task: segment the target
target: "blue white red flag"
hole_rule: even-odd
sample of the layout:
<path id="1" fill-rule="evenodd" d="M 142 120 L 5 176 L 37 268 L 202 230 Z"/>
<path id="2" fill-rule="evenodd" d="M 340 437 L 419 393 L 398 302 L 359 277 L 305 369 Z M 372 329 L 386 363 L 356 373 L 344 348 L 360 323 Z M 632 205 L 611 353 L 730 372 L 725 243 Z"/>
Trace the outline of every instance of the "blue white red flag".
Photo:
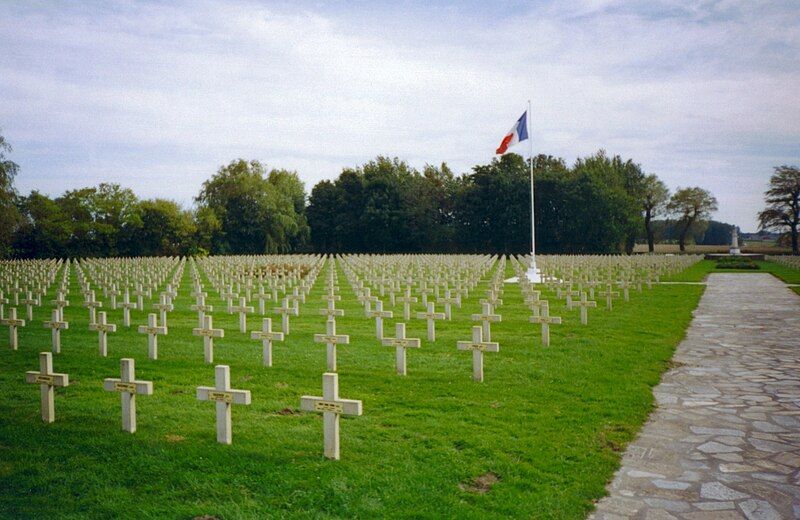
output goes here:
<path id="1" fill-rule="evenodd" d="M 496 150 L 496 154 L 502 155 L 511 147 L 520 142 L 528 139 L 527 122 L 527 110 L 518 120 L 503 139 L 500 145 Z"/>

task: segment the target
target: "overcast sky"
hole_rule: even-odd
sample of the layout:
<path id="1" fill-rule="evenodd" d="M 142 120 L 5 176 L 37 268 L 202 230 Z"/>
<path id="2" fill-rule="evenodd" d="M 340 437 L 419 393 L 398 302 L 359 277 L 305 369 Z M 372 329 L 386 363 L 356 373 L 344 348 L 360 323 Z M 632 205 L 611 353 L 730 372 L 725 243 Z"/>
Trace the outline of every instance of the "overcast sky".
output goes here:
<path id="1" fill-rule="evenodd" d="M 459 174 L 489 160 L 504 134 L 532 100 L 534 152 L 562 156 L 570 163 L 601 148 L 640 163 L 646 172 L 658 174 L 670 187 L 697 185 L 711 190 L 721 206 L 715 217 L 753 231 L 765 186 L 775 164 L 800 164 L 800 1 L 715 1 L 423 2 L 140 2 L 48 2 L 24 0 L 0 5 L 0 129 L 15 148 L 10 157 L 22 167 L 16 185 L 23 194 L 36 189 L 52 195 L 101 182 L 115 182 L 134 189 L 140 197 L 168 197 L 189 206 L 203 182 L 223 164 L 240 157 L 298 171 L 309 192 L 313 184 L 381 154 L 406 159 L 415 167 L 446 162 Z M 526 143 L 513 150 L 528 153 Z"/>

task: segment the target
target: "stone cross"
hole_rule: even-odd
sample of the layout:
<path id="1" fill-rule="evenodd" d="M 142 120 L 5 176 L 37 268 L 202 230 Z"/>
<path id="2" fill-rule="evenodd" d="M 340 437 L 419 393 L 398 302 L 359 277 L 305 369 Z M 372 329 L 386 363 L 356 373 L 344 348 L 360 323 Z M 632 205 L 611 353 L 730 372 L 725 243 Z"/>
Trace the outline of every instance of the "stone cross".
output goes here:
<path id="1" fill-rule="evenodd" d="M 216 365 L 215 370 L 215 387 L 209 387 L 203 386 L 197 387 L 196 394 L 198 401 L 214 401 L 216 405 L 216 418 L 217 442 L 228 445 L 232 443 L 232 428 L 231 405 L 236 404 L 250 405 L 251 401 L 250 390 L 235 390 L 230 388 L 230 370 L 228 365 Z"/>
<path id="2" fill-rule="evenodd" d="M 259 314 L 263 316 L 265 313 L 265 302 L 272 299 L 272 295 L 264 292 L 264 286 L 260 284 L 259 288 L 259 292 L 254 296 L 259 302 Z"/>
<path id="3" fill-rule="evenodd" d="M 344 310 L 335 308 L 335 300 L 331 298 L 327 300 L 327 305 L 326 309 L 319 309 L 319 313 L 325 316 L 329 318 L 327 319 L 344 316 Z"/>
<path id="4" fill-rule="evenodd" d="M 91 324 L 95 323 L 96 319 L 96 308 L 102 307 L 102 303 L 95 300 L 95 292 L 90 290 L 86 297 L 83 306 L 89 310 L 89 323 Z"/>
<path id="5" fill-rule="evenodd" d="M 125 289 L 123 296 L 123 303 L 119 305 L 123 311 L 123 325 L 128 328 L 131 326 L 130 313 L 130 309 L 137 309 L 137 304 L 130 302 L 128 289 Z"/>
<path id="6" fill-rule="evenodd" d="M 0 320 L 0 324 L 5 325 L 9 327 L 9 345 L 12 350 L 18 350 L 18 327 L 25 327 L 25 320 L 17 318 L 17 309 L 13 307 L 9 309 L 9 316 Z"/>
<path id="7" fill-rule="evenodd" d="M 436 303 L 440 303 L 444 304 L 445 317 L 448 321 L 452 319 L 451 310 L 452 304 L 460 304 L 460 298 L 451 296 L 451 292 L 448 288 L 444 293 L 444 297 L 438 298 Z"/>
<path id="8" fill-rule="evenodd" d="M 403 297 L 397 297 L 395 301 L 403 303 L 404 320 L 409 320 L 411 315 L 410 310 L 412 303 L 416 303 L 419 299 L 416 297 L 412 297 L 410 287 L 406 287 L 405 293 Z"/>
<path id="9" fill-rule="evenodd" d="M 205 304 L 205 298 L 204 293 L 196 293 L 196 303 L 190 306 L 190 309 L 196 311 L 198 314 L 198 325 L 201 329 L 203 327 L 205 322 L 204 318 L 206 312 L 213 312 L 213 306 Z"/>
<path id="10" fill-rule="evenodd" d="M 30 371 L 26 372 L 26 382 L 32 384 L 39 384 L 41 395 L 41 417 L 44 422 L 51 423 L 55 421 L 54 400 L 54 387 L 65 387 L 69 385 L 69 379 L 67 374 L 53 373 L 52 353 L 48 352 L 42 352 L 39 357 L 40 365 L 40 371 Z"/>
<path id="11" fill-rule="evenodd" d="M 62 321 L 62 317 L 58 308 L 52 310 L 51 317 L 51 321 L 44 321 L 43 327 L 51 329 L 52 352 L 58 354 L 61 350 L 60 334 L 62 330 L 68 329 L 68 324 L 66 321 Z"/>
<path id="12" fill-rule="evenodd" d="M 256 340 L 261 340 L 263 348 L 263 366 L 272 367 L 272 341 L 284 341 L 284 334 L 280 332 L 273 332 L 271 326 L 271 318 L 262 318 L 262 331 L 251 331 L 251 339 Z"/>
<path id="13" fill-rule="evenodd" d="M 438 313 L 434 311 L 434 302 L 427 302 L 427 312 L 418 312 L 415 316 L 419 319 L 425 319 L 427 322 L 427 340 L 431 342 L 435 342 L 435 320 L 440 320 L 446 317 L 444 313 Z"/>
<path id="14" fill-rule="evenodd" d="M 126 358 L 121 358 L 121 378 L 105 378 L 103 387 L 105 391 L 116 392 L 121 392 L 122 422 L 122 430 L 132 433 L 136 432 L 137 427 L 136 422 L 136 394 L 153 395 L 153 383 L 149 381 L 137 381 L 135 378 L 135 368 L 134 359 Z"/>
<path id="15" fill-rule="evenodd" d="M 230 306 L 231 311 L 239 314 L 239 327 L 241 333 L 247 333 L 247 313 L 254 313 L 254 307 L 246 305 L 246 298 L 240 297 L 238 306 Z"/>
<path id="16" fill-rule="evenodd" d="M 486 342 L 491 341 L 491 331 L 490 324 L 493 322 L 500 322 L 502 318 L 499 314 L 494 314 L 490 303 L 482 303 L 482 313 L 472 315 L 471 317 L 473 321 L 480 321 L 483 329 L 483 338 Z"/>
<path id="17" fill-rule="evenodd" d="M 272 310 L 276 313 L 281 314 L 282 322 L 282 331 L 285 335 L 289 334 L 289 315 L 297 316 L 299 315 L 297 308 L 289 305 L 289 299 L 284 297 L 282 307 L 275 308 Z"/>
<path id="18" fill-rule="evenodd" d="M 338 384 L 338 373 L 323 373 L 323 396 L 301 396 L 301 409 L 305 411 L 322 413 L 324 425 L 324 456 L 329 459 L 340 460 L 340 446 L 339 423 L 340 415 L 349 415 L 360 416 L 363 412 L 361 400 L 339 399 Z"/>
<path id="19" fill-rule="evenodd" d="M 396 323 L 396 331 L 395 338 L 386 338 L 382 339 L 382 346 L 396 347 L 396 366 L 398 375 L 407 375 L 406 358 L 406 348 L 420 348 L 421 344 L 420 340 L 415 338 L 406 338 L 406 332 L 405 323 Z"/>
<path id="20" fill-rule="evenodd" d="M 59 319 L 63 321 L 64 313 L 64 307 L 69 306 L 70 302 L 66 300 L 62 292 L 57 292 L 56 299 L 49 302 L 54 306 L 55 306 L 59 313 Z"/>
<path id="21" fill-rule="evenodd" d="M 595 308 L 598 304 L 594 301 L 588 300 L 586 292 L 581 292 L 580 301 L 573 302 L 573 306 L 577 306 L 580 307 L 580 312 L 581 324 L 586 325 L 588 324 L 588 308 Z"/>
<path id="22" fill-rule="evenodd" d="M 33 321 L 33 306 L 39 305 L 39 300 L 33 297 L 31 291 L 27 291 L 27 297 L 19 302 L 26 306 L 27 316 L 27 321 Z"/>
<path id="23" fill-rule="evenodd" d="M 204 322 L 203 326 L 192 330 L 192 335 L 203 337 L 204 349 L 204 358 L 206 363 L 213 363 L 213 338 L 224 338 L 224 329 L 215 329 L 214 330 L 212 316 L 207 314 L 204 318 Z"/>
<path id="24" fill-rule="evenodd" d="M 541 310 L 541 315 L 530 317 L 529 321 L 532 323 L 537 323 L 541 324 L 542 345 L 546 347 L 550 345 L 549 324 L 561 324 L 561 318 L 557 317 L 549 316 L 549 306 L 543 306 Z"/>
<path id="25" fill-rule="evenodd" d="M 5 305 L 9 303 L 9 299 L 5 297 L 3 292 L 1 290 L 0 292 L 0 320 L 4 319 L 5 317 Z"/>
<path id="26" fill-rule="evenodd" d="M 157 360 L 157 352 L 158 346 L 157 339 L 158 335 L 166 335 L 168 331 L 167 326 L 158 326 L 157 321 L 157 315 L 152 313 L 148 315 L 148 326 L 138 326 L 138 332 L 144 334 L 148 334 L 148 355 L 150 359 Z"/>
<path id="27" fill-rule="evenodd" d="M 609 282 L 606 286 L 606 290 L 597 292 L 600 296 L 604 296 L 606 299 L 606 306 L 608 310 L 613 310 L 613 298 L 619 296 L 619 292 L 613 291 L 612 286 Z"/>
<path id="28" fill-rule="evenodd" d="M 378 340 L 382 340 L 384 337 L 384 333 L 383 318 L 393 318 L 393 311 L 383 311 L 383 303 L 380 299 L 375 302 L 375 309 L 368 312 L 366 317 L 371 317 L 375 319 L 376 327 L 376 336 Z"/>
<path id="29" fill-rule="evenodd" d="M 168 296 L 165 292 L 160 295 L 159 303 L 153 304 L 152 308 L 159 311 L 159 320 L 163 327 L 167 327 L 167 312 L 172 311 L 175 307 L 168 300 Z"/>
<path id="30" fill-rule="evenodd" d="M 134 290 L 132 294 L 137 297 L 137 304 L 136 308 L 144 311 L 144 306 L 143 297 L 148 295 L 148 291 L 144 290 L 141 283 L 136 285 L 136 290 Z"/>
<path id="31" fill-rule="evenodd" d="M 484 377 L 483 364 L 483 352 L 499 352 L 499 344 L 495 342 L 491 342 L 483 341 L 482 334 L 482 326 L 474 326 L 472 329 L 472 341 L 460 341 L 456 343 L 459 350 L 471 350 L 473 354 L 473 380 L 477 382 L 483 382 Z"/>
<path id="32" fill-rule="evenodd" d="M 97 322 L 89 324 L 89 330 L 98 332 L 99 352 L 102 357 L 107 357 L 107 334 L 110 332 L 116 332 L 117 329 L 115 324 L 108 324 L 106 320 L 106 313 L 102 311 L 99 312 Z"/>
<path id="33" fill-rule="evenodd" d="M 337 367 L 336 344 L 349 344 L 349 335 L 336 335 L 336 322 L 332 319 L 328 319 L 326 325 L 326 334 L 314 334 L 314 343 L 326 343 L 327 359 L 327 371 L 336 371 Z"/>

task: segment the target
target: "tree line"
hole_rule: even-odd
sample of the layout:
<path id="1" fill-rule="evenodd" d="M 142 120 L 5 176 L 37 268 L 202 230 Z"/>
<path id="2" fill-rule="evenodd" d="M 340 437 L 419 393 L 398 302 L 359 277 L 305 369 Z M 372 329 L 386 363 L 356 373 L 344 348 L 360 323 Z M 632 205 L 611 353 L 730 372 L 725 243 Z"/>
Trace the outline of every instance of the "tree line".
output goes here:
<path id="1" fill-rule="evenodd" d="M 54 198 L 36 191 L 24 196 L 15 192 L 13 181 L 20 168 L 5 156 L 11 146 L 0 138 L 0 256 L 24 258 L 281 253 L 296 252 L 345 253 L 467 252 L 523 253 L 530 251 L 530 163 L 517 154 L 505 154 L 458 176 L 445 164 L 416 169 L 398 158 L 378 157 L 358 167 L 343 169 L 336 179 L 319 181 L 308 194 L 296 172 L 266 168 L 261 162 L 238 159 L 222 167 L 203 184 L 190 210 L 166 199 L 139 199 L 132 190 L 110 183 L 69 191 Z M 636 162 L 599 151 L 568 166 L 563 159 L 541 154 L 532 159 L 535 182 L 537 252 L 587 254 L 630 252 L 638 236 L 645 236 L 652 246 L 660 217 L 670 219 L 682 249 L 716 209 L 716 200 L 708 191 L 698 187 L 679 188 L 673 195 L 655 174 L 646 174 Z"/>

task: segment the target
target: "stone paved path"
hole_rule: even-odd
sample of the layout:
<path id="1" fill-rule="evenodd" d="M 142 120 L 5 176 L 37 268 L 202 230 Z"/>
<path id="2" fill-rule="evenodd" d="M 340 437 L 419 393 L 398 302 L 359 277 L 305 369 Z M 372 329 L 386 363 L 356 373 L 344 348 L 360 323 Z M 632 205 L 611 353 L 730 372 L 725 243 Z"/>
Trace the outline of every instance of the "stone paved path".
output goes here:
<path id="1" fill-rule="evenodd" d="M 600 501 L 594 519 L 632 518 L 649 520 L 666 519 L 800 519 L 800 297 L 769 274 L 712 274 L 685 340 L 679 345 L 674 360 L 676 367 L 666 373 L 654 392 L 658 407 L 634 443 L 626 451 L 621 468 L 610 486 L 610 496 Z"/>

